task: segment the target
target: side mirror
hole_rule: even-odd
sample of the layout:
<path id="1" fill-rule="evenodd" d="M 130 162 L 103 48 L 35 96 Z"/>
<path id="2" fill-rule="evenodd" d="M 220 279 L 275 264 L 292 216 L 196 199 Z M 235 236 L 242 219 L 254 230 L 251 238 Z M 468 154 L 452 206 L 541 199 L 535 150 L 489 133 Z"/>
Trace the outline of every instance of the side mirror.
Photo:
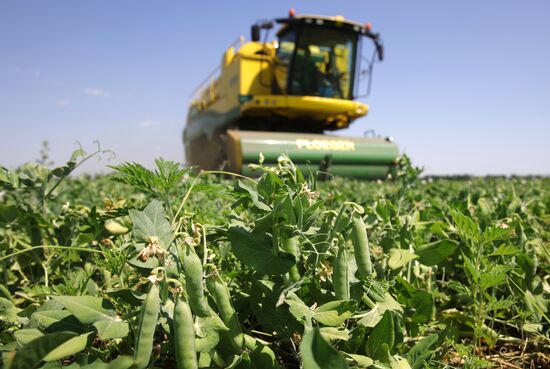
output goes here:
<path id="1" fill-rule="evenodd" d="M 376 43 L 376 48 L 378 56 L 379 61 L 383 61 L 384 57 L 384 45 L 379 43 Z"/>
<path id="2" fill-rule="evenodd" d="M 251 39 L 253 42 L 257 42 L 260 41 L 260 26 L 256 24 L 251 26 Z"/>

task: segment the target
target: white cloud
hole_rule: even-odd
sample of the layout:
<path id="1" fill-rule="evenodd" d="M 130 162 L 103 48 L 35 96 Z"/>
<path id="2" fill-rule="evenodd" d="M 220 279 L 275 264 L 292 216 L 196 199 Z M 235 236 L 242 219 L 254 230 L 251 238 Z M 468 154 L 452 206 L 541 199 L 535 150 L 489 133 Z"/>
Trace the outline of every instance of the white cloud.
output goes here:
<path id="1" fill-rule="evenodd" d="M 70 105 L 70 101 L 66 99 L 60 99 L 55 102 L 55 105 L 61 108 L 64 108 Z"/>
<path id="2" fill-rule="evenodd" d="M 146 119 L 139 122 L 138 125 L 143 128 L 149 128 L 158 125 L 158 122 L 154 120 L 150 119 Z"/>
<path id="3" fill-rule="evenodd" d="M 104 90 L 97 88 L 87 88 L 83 90 L 83 93 L 90 96 L 101 97 L 109 97 L 111 96 L 110 93 Z"/>

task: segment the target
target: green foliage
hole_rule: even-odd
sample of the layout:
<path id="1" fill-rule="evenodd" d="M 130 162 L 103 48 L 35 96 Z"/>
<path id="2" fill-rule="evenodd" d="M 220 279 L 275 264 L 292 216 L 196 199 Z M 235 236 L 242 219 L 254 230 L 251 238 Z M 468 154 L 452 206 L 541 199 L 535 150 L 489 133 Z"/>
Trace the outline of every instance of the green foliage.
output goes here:
<path id="1" fill-rule="evenodd" d="M 161 196 L 170 190 L 178 186 L 185 174 L 190 170 L 182 168 L 177 163 L 160 158 L 155 160 L 157 168 L 153 170 L 148 169 L 137 163 L 124 163 L 117 166 L 110 166 L 116 173 L 111 177 L 113 181 L 128 184 L 148 193 L 155 194 Z"/>
<path id="2" fill-rule="evenodd" d="M 532 342 L 535 348 L 547 341 L 550 328 L 548 316 L 550 217 L 550 182 L 546 179 L 472 179 L 457 181 L 418 178 L 421 172 L 404 157 L 396 168 L 393 181 L 383 183 L 361 182 L 337 178 L 325 183 L 306 177 L 284 156 L 277 167 L 257 166 L 260 178 L 225 179 L 208 172 L 197 175 L 175 163 L 159 159 L 153 171 L 131 162 L 114 167 L 116 174 L 96 178 L 68 176 L 87 156 L 79 150 L 67 164 L 55 169 L 35 164 L 12 170 L 0 168 L 0 359 L 5 368 L 59 367 L 65 365 L 76 368 L 129 368 L 136 365 L 153 367 L 272 368 L 431 368 L 455 365 L 477 369 L 491 364 L 477 354 L 498 348 L 505 342 Z M 191 305 L 192 320 L 175 318 L 176 302 Z M 194 336 L 194 352 L 174 342 L 185 331 L 185 343 Z M 457 354 L 463 364 L 450 362 Z M 41 160 L 49 165 L 46 151 Z"/>
<path id="3" fill-rule="evenodd" d="M 502 246 L 498 247 L 496 241 L 506 241 L 512 236 L 512 232 L 507 228 L 501 228 L 489 226 L 482 230 L 471 217 L 467 216 L 456 210 L 452 210 L 451 215 L 456 227 L 457 232 L 466 246 L 461 256 L 464 262 L 464 269 L 470 289 L 472 299 L 471 310 L 474 321 L 474 339 L 476 347 L 480 347 L 482 339 L 492 343 L 496 338 L 493 333 L 485 328 L 485 321 L 501 310 L 507 309 L 510 305 L 504 301 L 494 297 L 496 292 L 507 283 L 507 276 L 513 269 L 510 264 L 513 253 L 503 251 Z M 497 255 L 501 260 L 496 260 Z"/>
<path id="4" fill-rule="evenodd" d="M 303 361 L 304 369 L 327 369 L 331 368 L 336 369 L 345 369 L 347 366 L 345 359 L 328 343 L 323 338 L 318 328 L 311 330 L 305 334 L 300 345 L 300 351 Z"/>
<path id="5" fill-rule="evenodd" d="M 283 274 L 289 270 L 291 265 L 295 263 L 295 258 L 290 254 L 279 251 L 278 249 L 274 249 L 272 237 L 264 233 L 260 234 L 247 231 L 241 227 L 231 227 L 228 231 L 232 249 L 236 257 L 246 265 L 252 268 L 262 274 Z"/>

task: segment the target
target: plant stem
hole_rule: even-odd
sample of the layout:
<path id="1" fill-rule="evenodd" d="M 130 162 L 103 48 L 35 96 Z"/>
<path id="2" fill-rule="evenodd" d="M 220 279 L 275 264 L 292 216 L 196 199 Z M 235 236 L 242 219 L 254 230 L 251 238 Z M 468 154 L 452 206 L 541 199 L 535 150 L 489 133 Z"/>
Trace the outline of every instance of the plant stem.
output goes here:
<path id="1" fill-rule="evenodd" d="M 14 256 L 32 251 L 35 249 L 46 248 L 61 249 L 65 249 L 77 251 L 92 252 L 104 254 L 104 252 L 99 250 L 87 248 L 79 247 L 68 246 L 50 245 L 36 245 L 38 246 L 33 246 L 32 249 L 28 249 L 20 250 L 16 252 L 0 257 L 0 261 L 2 261 L 10 258 Z"/>

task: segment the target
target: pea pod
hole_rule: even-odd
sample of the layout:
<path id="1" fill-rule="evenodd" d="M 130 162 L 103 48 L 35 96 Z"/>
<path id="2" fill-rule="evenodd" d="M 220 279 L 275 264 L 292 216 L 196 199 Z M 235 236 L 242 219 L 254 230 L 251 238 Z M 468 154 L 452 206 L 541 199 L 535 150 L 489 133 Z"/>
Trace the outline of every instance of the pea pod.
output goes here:
<path id="1" fill-rule="evenodd" d="M 148 367 L 151 358 L 153 346 L 154 335 L 160 310 L 160 299 L 158 286 L 156 284 L 152 284 L 148 293 L 142 305 L 138 331 L 136 335 L 134 358 L 137 369 L 144 369 Z"/>
<path id="2" fill-rule="evenodd" d="M 283 250 L 295 256 L 297 262 L 298 262 L 300 255 L 298 239 L 296 236 L 291 238 L 287 239 L 283 242 Z M 297 263 L 291 266 L 289 273 L 290 281 L 294 282 L 299 281 L 301 277 L 298 268 Z"/>
<path id="3" fill-rule="evenodd" d="M 350 296 L 349 276 L 348 265 L 348 258 L 346 249 L 344 244 L 341 244 L 338 250 L 333 266 L 333 287 L 335 295 L 337 300 L 349 300 Z"/>
<path id="4" fill-rule="evenodd" d="M 186 291 L 189 298 L 189 303 L 193 312 L 200 317 L 206 317 L 210 315 L 209 307 L 204 295 L 204 290 L 202 277 L 203 275 L 203 270 L 201 261 L 191 246 L 186 245 L 185 248 L 183 262 L 183 270 L 185 275 L 186 287 Z"/>
<path id="5" fill-rule="evenodd" d="M 198 369 L 198 364 L 195 349 L 195 334 L 191 310 L 188 304 L 179 297 L 178 297 L 175 304 L 173 321 L 174 327 L 174 347 L 177 365 L 177 369 Z"/>
<path id="6" fill-rule="evenodd" d="M 372 268 L 372 264 L 370 256 L 370 252 L 367 235 L 366 228 L 364 223 L 362 217 L 358 216 L 359 217 L 353 217 L 352 222 L 352 227 L 351 234 L 353 246 L 354 248 L 355 258 L 359 273 L 369 277 L 373 272 Z"/>
<path id="7" fill-rule="evenodd" d="M 228 333 L 233 349 L 240 350 L 244 347 L 244 338 L 241 327 L 234 309 L 231 302 L 231 298 L 227 287 L 223 281 L 219 276 L 212 275 L 207 279 L 206 284 L 209 291 L 214 300 L 221 318 L 222 320 L 229 329 Z"/>

